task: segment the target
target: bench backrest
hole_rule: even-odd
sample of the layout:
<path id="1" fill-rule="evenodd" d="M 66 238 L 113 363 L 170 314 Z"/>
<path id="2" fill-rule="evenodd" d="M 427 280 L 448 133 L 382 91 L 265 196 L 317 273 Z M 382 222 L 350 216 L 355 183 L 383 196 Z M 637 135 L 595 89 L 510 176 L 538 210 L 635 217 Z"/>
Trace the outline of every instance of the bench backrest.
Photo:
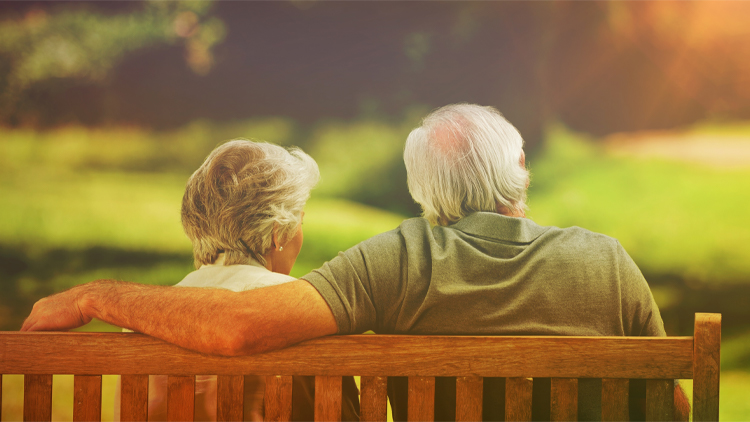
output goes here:
<path id="1" fill-rule="evenodd" d="M 24 420 L 51 420 L 52 374 L 74 374 L 74 420 L 99 420 L 101 412 L 101 374 L 122 374 L 121 403 L 121 420 L 147 420 L 148 375 L 168 375 L 168 419 L 173 420 L 193 420 L 195 375 L 217 375 L 217 420 L 242 420 L 243 374 L 266 375 L 265 415 L 267 420 L 288 420 L 291 416 L 292 375 L 315 375 L 315 420 L 340 420 L 342 376 L 361 376 L 361 420 L 386 420 L 386 379 L 393 376 L 408 376 L 408 420 L 428 421 L 433 419 L 435 377 L 456 377 L 456 420 L 482 420 L 483 377 L 505 377 L 505 420 L 531 420 L 532 378 L 551 378 L 550 419 L 555 420 L 577 420 L 577 378 L 602 378 L 602 420 L 628 420 L 628 379 L 647 379 L 646 420 L 673 420 L 673 379 L 693 379 L 693 421 L 718 420 L 720 341 L 721 316 L 717 314 L 696 314 L 694 336 L 657 338 L 637 337 L 491 337 L 359 335 L 326 337 L 305 342 L 283 350 L 252 356 L 228 358 L 195 353 L 144 335 L 131 333 L 0 333 L 0 374 L 24 374 Z"/>

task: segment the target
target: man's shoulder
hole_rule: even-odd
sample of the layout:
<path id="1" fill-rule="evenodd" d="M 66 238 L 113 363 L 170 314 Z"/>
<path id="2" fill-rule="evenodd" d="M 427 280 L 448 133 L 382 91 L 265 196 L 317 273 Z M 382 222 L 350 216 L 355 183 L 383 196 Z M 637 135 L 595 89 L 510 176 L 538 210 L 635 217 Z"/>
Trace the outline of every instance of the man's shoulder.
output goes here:
<path id="1" fill-rule="evenodd" d="M 569 247 L 574 247 L 586 249 L 597 248 L 595 249 L 608 248 L 617 249 L 621 248 L 618 240 L 608 235 L 577 226 L 562 228 L 554 226 L 548 226 L 544 234 L 541 238 L 544 241 L 553 241 L 562 243 Z"/>
<path id="2" fill-rule="evenodd" d="M 391 231 L 395 233 L 410 232 L 430 232 L 432 227 L 428 220 L 422 217 L 415 217 L 413 218 L 405 219 L 399 226 L 399 227 Z"/>
<path id="3" fill-rule="evenodd" d="M 356 246 L 364 246 L 369 248 L 387 246 L 403 243 L 404 239 L 409 238 L 423 238 L 431 233 L 431 224 L 424 218 L 416 217 L 403 220 L 399 226 L 393 229 L 376 235 L 369 238 L 362 242 Z"/>

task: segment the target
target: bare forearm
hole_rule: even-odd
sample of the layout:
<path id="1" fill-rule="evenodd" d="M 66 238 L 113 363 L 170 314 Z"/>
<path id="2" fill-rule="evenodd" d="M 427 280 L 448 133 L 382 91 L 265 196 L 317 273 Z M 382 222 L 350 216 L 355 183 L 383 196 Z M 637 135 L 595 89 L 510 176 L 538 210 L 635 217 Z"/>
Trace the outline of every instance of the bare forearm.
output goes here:
<path id="1" fill-rule="evenodd" d="M 236 314 L 238 299 L 239 294 L 227 290 L 154 286 L 123 282 L 98 281 L 82 287 L 88 287 L 83 293 L 81 301 L 81 312 L 86 316 L 97 318 L 114 325 L 153 336 L 186 348 L 202 352 L 225 355 L 232 354 L 238 338 L 252 334 L 244 331 L 244 325 L 237 321 L 241 316 Z"/>
<path id="2" fill-rule="evenodd" d="M 227 355 L 248 354 L 280 348 L 308 339 L 336 332 L 336 324 L 325 302 L 309 283 L 300 281 L 240 293 L 219 289 L 210 289 L 154 286 L 131 283 L 103 280 L 83 285 L 39 301 L 24 325 L 23 330 L 57 330 L 73 328 L 93 318 L 159 338 L 186 348 L 206 353 Z M 80 312 L 79 318 L 58 318 L 61 306 L 55 302 L 61 302 Z"/>

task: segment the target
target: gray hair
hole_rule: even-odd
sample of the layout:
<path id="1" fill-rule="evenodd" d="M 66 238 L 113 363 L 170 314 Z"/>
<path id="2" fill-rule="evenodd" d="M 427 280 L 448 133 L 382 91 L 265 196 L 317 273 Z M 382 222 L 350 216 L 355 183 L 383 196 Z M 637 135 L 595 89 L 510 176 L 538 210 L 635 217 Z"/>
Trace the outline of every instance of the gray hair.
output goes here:
<path id="1" fill-rule="evenodd" d="M 496 212 L 501 205 L 514 213 L 522 214 L 526 208 L 526 192 L 530 173 L 519 164 L 523 153 L 523 140 L 519 132 L 494 108 L 468 104 L 453 104 L 437 109 L 424 118 L 422 125 L 411 132 L 406 141 L 404 156 L 409 190 L 415 201 L 421 205 L 424 217 L 434 224 L 446 225 L 457 221 L 469 214 L 480 211 Z"/>
<path id="2" fill-rule="evenodd" d="M 264 255 L 272 246 L 274 229 L 282 243 L 294 237 L 301 222 L 303 208 L 320 177 L 317 163 L 309 156 L 296 147 L 288 150 L 274 144 L 241 140 L 233 140 L 217 147 L 188 181 L 182 203 L 182 222 L 184 230 L 192 242 L 196 268 L 216 261 L 220 253 L 224 253 L 224 265 L 244 264 L 250 256 L 265 265 Z"/>

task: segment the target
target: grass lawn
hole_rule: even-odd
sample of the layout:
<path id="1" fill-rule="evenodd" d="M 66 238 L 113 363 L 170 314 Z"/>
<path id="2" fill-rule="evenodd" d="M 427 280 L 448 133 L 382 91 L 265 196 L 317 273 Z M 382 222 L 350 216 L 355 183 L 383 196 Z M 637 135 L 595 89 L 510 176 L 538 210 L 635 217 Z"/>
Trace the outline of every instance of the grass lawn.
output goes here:
<path id="1" fill-rule="evenodd" d="M 560 130 L 551 131 L 546 148 L 531 161 L 532 183 L 529 193 L 529 216 L 542 225 L 553 225 L 562 227 L 579 226 L 617 238 L 644 273 L 675 276 L 695 285 L 718 287 L 724 284 L 748 283 L 750 272 L 750 227 L 747 223 L 747 211 L 750 204 L 750 166 L 724 168 L 713 165 L 696 164 L 659 157 L 621 156 L 608 151 L 604 146 L 587 141 L 583 137 Z M 744 144 L 750 152 L 750 133 Z"/>

